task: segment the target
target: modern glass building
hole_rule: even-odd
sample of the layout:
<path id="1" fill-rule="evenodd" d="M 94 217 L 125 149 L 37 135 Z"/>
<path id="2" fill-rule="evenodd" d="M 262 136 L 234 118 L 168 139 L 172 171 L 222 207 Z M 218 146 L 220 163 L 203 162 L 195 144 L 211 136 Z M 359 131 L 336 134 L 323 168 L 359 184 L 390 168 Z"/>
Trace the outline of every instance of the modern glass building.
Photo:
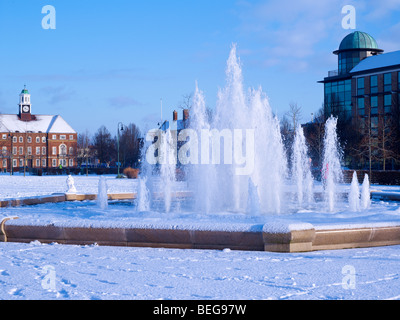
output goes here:
<path id="1" fill-rule="evenodd" d="M 350 124 L 364 135 L 368 133 L 374 139 L 377 151 L 385 148 L 384 144 L 387 137 L 395 131 L 399 134 L 400 122 L 399 102 L 400 98 L 400 51 L 385 53 L 379 47 L 374 38 L 365 32 L 356 31 L 346 36 L 341 42 L 338 50 L 333 52 L 338 58 L 338 70 L 328 71 L 328 76 L 319 82 L 324 84 L 324 111 L 325 119 L 332 115 Z"/>
<path id="2" fill-rule="evenodd" d="M 356 84 L 353 79 L 351 72 L 360 62 L 369 57 L 381 54 L 383 50 L 379 49 L 375 39 L 366 33 L 357 31 L 346 36 L 340 44 L 339 49 L 332 52 L 338 56 L 338 69 L 328 72 L 328 76 L 320 83 L 324 83 L 324 109 L 325 117 L 329 117 L 332 113 L 336 116 L 349 118 L 352 117 L 353 105 L 353 98 L 355 91 Z"/>

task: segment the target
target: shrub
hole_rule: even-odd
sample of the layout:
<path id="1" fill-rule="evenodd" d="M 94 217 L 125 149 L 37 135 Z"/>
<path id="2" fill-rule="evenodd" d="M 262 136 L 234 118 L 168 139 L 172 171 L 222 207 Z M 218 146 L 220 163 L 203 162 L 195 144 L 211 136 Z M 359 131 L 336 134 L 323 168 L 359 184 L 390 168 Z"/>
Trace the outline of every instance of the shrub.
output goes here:
<path id="1" fill-rule="evenodd" d="M 123 174 L 127 176 L 127 178 L 132 179 L 137 179 L 139 173 L 139 169 L 134 169 L 130 167 L 123 169 Z"/>

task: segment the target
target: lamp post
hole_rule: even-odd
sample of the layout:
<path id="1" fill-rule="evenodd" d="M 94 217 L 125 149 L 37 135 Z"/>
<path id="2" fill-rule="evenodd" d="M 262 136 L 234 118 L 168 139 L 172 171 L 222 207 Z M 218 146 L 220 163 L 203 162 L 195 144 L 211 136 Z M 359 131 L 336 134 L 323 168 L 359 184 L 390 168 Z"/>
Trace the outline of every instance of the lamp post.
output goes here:
<path id="1" fill-rule="evenodd" d="M 120 140 L 119 135 L 120 137 L 120 131 L 123 131 L 124 129 L 124 125 L 120 122 L 119 121 L 117 128 L 117 163 L 118 169 L 117 178 L 121 178 L 120 171 Z"/>

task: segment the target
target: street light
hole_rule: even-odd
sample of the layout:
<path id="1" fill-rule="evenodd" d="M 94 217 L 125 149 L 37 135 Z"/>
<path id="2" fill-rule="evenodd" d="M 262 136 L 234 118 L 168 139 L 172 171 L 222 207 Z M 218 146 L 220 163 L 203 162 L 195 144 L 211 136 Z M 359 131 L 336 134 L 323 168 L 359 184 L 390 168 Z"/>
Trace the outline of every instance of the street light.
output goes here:
<path id="1" fill-rule="evenodd" d="M 120 171 L 120 150 L 119 152 L 120 146 L 120 138 L 119 140 L 120 131 L 123 131 L 124 129 L 124 125 L 120 122 L 118 123 L 117 132 L 117 161 L 118 169 L 117 178 L 121 178 Z"/>

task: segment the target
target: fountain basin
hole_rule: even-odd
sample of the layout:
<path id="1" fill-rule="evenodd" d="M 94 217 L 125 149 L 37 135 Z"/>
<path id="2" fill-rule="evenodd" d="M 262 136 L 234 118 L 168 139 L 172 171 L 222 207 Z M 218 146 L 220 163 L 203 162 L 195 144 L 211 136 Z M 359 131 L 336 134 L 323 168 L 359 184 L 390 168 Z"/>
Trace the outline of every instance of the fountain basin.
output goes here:
<path id="1" fill-rule="evenodd" d="M 387 196 L 392 200 L 396 193 L 377 192 L 371 192 L 373 198 L 377 199 L 369 213 L 318 213 L 305 211 L 292 214 L 253 217 L 245 214 L 223 213 L 211 215 L 186 213 L 171 213 L 169 216 L 159 212 L 135 213 L 134 206 L 131 200 L 136 198 L 136 193 L 107 194 L 111 204 L 106 211 L 99 209 L 94 200 L 98 197 L 94 194 L 61 194 L 19 199 L 11 199 L 0 202 L 2 206 L 11 207 L 4 212 L 9 217 L 0 218 L 0 242 L 29 242 L 37 240 L 44 243 L 54 243 L 80 245 L 88 245 L 95 244 L 109 246 L 154 247 L 189 249 L 221 249 L 284 252 L 299 252 L 393 245 L 400 244 L 400 217 L 396 203 L 380 205 L 382 197 Z M 190 197 L 190 193 L 175 193 L 174 198 L 182 199 Z M 21 219 L 9 219 L 11 215 L 19 216 Z M 387 212 L 381 218 L 381 211 L 386 208 Z M 26 218 L 35 214 L 35 218 Z"/>
<path id="2" fill-rule="evenodd" d="M 110 227 L 106 226 L 100 227 L 87 225 L 61 224 L 57 223 L 40 225 L 36 224 L 28 224 L 18 219 L 12 219 L 6 218 L 1 223 L 0 240 L 4 242 L 20 242 L 27 243 L 38 240 L 42 243 L 55 243 L 77 245 L 90 245 L 142 247 L 188 249 L 213 249 L 220 250 L 228 248 L 234 250 L 264 251 L 279 252 L 304 252 L 320 250 L 327 250 L 396 245 L 400 245 L 400 224 L 391 223 L 378 225 L 346 227 L 342 228 L 320 229 L 308 223 L 280 223 L 278 228 L 272 222 L 254 230 L 211 230 L 187 228 L 178 225 L 173 228 L 135 227 Z"/>

